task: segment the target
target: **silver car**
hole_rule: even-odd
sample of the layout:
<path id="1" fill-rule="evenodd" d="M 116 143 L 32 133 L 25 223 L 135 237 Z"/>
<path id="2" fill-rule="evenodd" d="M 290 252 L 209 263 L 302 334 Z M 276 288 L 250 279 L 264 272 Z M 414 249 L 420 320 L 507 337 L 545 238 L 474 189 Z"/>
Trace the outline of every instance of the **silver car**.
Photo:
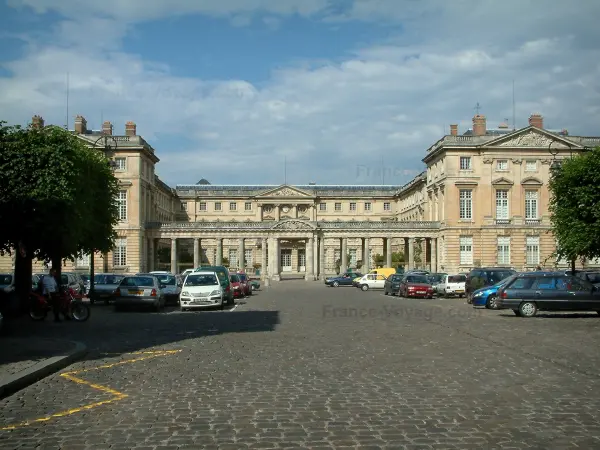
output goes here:
<path id="1" fill-rule="evenodd" d="M 118 310 L 125 306 L 149 306 L 159 312 L 165 305 L 165 298 L 162 290 L 165 285 L 161 285 L 157 277 L 150 275 L 142 276 L 128 276 L 124 277 L 116 291 L 115 300 L 115 309 Z"/>
<path id="2" fill-rule="evenodd" d="M 116 291 L 124 277 L 122 274 L 101 273 L 94 276 L 94 295 L 90 297 L 90 303 L 94 303 L 96 301 L 103 301 L 107 304 L 116 297 Z"/>

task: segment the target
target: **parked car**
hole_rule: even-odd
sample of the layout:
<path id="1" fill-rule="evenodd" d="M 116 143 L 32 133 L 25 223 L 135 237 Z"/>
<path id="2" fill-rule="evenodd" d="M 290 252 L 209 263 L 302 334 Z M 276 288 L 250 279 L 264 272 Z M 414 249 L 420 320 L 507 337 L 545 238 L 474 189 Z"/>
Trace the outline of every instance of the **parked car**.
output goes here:
<path id="1" fill-rule="evenodd" d="M 433 288 L 428 281 L 426 275 L 420 275 L 407 272 L 400 281 L 398 292 L 398 297 L 404 297 L 433 298 L 434 294 Z"/>
<path id="2" fill-rule="evenodd" d="M 384 287 L 384 295 L 395 295 L 398 293 L 401 281 L 402 281 L 403 275 L 397 273 L 392 275 L 385 280 Z"/>
<path id="3" fill-rule="evenodd" d="M 84 283 L 84 294 L 87 295 L 89 294 L 90 284 L 91 286 L 90 279 L 90 275 L 88 274 L 79 274 Z"/>
<path id="4" fill-rule="evenodd" d="M 252 287 L 252 282 L 248 277 L 246 273 L 238 273 L 237 275 L 239 276 L 241 284 L 243 285 L 244 294 L 247 296 L 251 296 L 254 290 Z"/>
<path id="5" fill-rule="evenodd" d="M 179 305 L 179 299 L 183 282 L 179 276 L 171 274 L 167 272 L 150 272 L 151 275 L 155 275 L 159 280 L 160 284 L 163 286 L 162 291 L 165 298 L 165 305 Z"/>
<path id="6" fill-rule="evenodd" d="M 600 315 L 600 289 L 589 282 L 573 275 L 567 275 L 563 272 L 525 272 L 514 276 L 503 286 L 498 291 L 498 298 L 496 302 L 499 309 L 512 309 L 517 316 L 524 317 L 534 317 L 538 311 L 595 311 Z"/>
<path id="7" fill-rule="evenodd" d="M 94 274 L 94 294 L 87 292 L 90 299 L 90 303 L 93 304 L 97 301 L 104 301 L 105 304 L 109 304 L 111 300 L 114 301 L 117 289 L 124 277 L 124 275 L 109 273 Z"/>
<path id="8" fill-rule="evenodd" d="M 473 292 L 472 299 L 472 303 L 474 307 L 478 307 L 483 306 L 488 309 L 497 309 L 497 304 L 496 302 L 498 294 L 498 290 L 510 280 L 513 276 L 510 276 L 492 286 L 488 286 L 477 290 Z"/>
<path id="9" fill-rule="evenodd" d="M 342 275 L 330 277 L 325 278 L 325 285 L 333 287 L 346 286 L 352 286 L 354 278 L 362 278 L 363 274 L 356 272 L 347 272 Z"/>
<path id="10" fill-rule="evenodd" d="M 245 284 L 242 284 L 240 277 L 238 274 L 231 274 L 230 276 L 230 280 L 233 291 L 233 294 L 234 298 L 240 298 L 245 296 Z"/>
<path id="11" fill-rule="evenodd" d="M 229 270 L 224 266 L 201 266 L 192 273 L 200 271 L 204 272 L 207 271 L 211 272 L 215 272 L 219 278 L 226 300 L 226 304 L 233 304 L 234 302 L 233 290 L 232 289 L 229 277 Z"/>
<path id="12" fill-rule="evenodd" d="M 122 280 L 117 289 L 115 295 L 115 309 L 119 310 L 126 306 L 149 306 L 158 312 L 165 306 L 165 300 L 159 280 L 156 276 L 148 275 L 142 276 L 125 276 Z"/>
<path id="13" fill-rule="evenodd" d="M 251 291 L 255 291 L 260 289 L 261 285 L 259 280 L 251 279 L 250 278 L 250 283 Z"/>
<path id="14" fill-rule="evenodd" d="M 370 289 L 384 289 L 386 277 L 380 274 L 367 274 L 361 277 L 359 283 L 358 281 L 358 286 L 361 290 L 366 291 Z"/>
<path id="15" fill-rule="evenodd" d="M 475 290 L 485 287 L 491 286 L 512 275 L 516 274 L 516 271 L 512 269 L 500 267 L 485 267 L 471 270 L 467 276 L 465 284 L 465 292 L 467 299 L 467 303 L 472 303 L 472 295 Z"/>
<path id="16" fill-rule="evenodd" d="M 596 271 L 587 270 L 583 271 L 575 271 L 574 275 L 579 278 L 585 280 L 598 287 L 600 287 L 600 271 L 594 270 Z M 570 275 L 572 271 L 568 270 L 564 274 Z"/>
<path id="17" fill-rule="evenodd" d="M 435 291 L 435 286 L 439 284 L 442 280 L 445 275 L 449 275 L 446 273 L 433 273 L 426 275 L 426 277 L 429 283 L 433 286 Z"/>
<path id="18" fill-rule="evenodd" d="M 225 292 L 221 279 L 215 271 L 206 271 L 196 271 L 187 275 L 182 288 L 182 292 L 180 298 L 180 308 L 182 311 L 190 309 L 197 309 L 217 306 L 223 309 L 225 305 L 228 301 L 228 297 Z M 229 280 L 227 284 L 231 285 Z"/>
<path id="19" fill-rule="evenodd" d="M 457 274 L 459 275 L 444 275 L 441 282 L 436 285 L 434 289 L 436 293 L 447 298 L 451 296 L 456 296 L 462 297 L 465 295 L 465 291 L 466 275 Z"/>

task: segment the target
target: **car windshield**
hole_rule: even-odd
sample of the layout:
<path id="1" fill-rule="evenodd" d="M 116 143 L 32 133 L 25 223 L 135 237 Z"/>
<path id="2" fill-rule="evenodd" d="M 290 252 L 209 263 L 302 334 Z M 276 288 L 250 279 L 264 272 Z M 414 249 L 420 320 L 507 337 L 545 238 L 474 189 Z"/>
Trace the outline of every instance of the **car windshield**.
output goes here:
<path id="1" fill-rule="evenodd" d="M 230 275 L 230 281 L 233 283 L 239 283 L 240 281 L 240 280 L 239 276 L 235 275 Z"/>
<path id="2" fill-rule="evenodd" d="M 99 274 L 94 276 L 94 284 L 97 285 L 115 285 L 121 283 L 124 277 L 123 276 Z"/>
<path id="3" fill-rule="evenodd" d="M 152 287 L 155 285 L 154 278 L 150 277 L 127 277 L 122 280 L 121 285 L 129 287 Z"/>
<path id="4" fill-rule="evenodd" d="M 489 281 L 491 284 L 495 284 L 509 277 L 515 273 L 514 271 L 492 271 L 487 274 L 488 276 Z"/>
<path id="5" fill-rule="evenodd" d="M 186 286 L 214 286 L 218 285 L 217 277 L 213 274 L 199 275 L 193 274 L 187 276 L 185 283 Z"/>
<path id="6" fill-rule="evenodd" d="M 426 278 L 432 283 L 438 283 L 442 281 L 443 275 L 437 274 L 433 275 L 430 275 Z"/>
<path id="7" fill-rule="evenodd" d="M 158 275 L 158 278 L 161 284 L 168 286 L 175 286 L 177 283 L 176 277 L 171 275 Z"/>
<path id="8" fill-rule="evenodd" d="M 500 287 L 507 283 L 513 276 L 512 275 L 505 278 L 497 283 L 492 286 L 494 287 Z"/>
<path id="9" fill-rule="evenodd" d="M 421 275 L 410 275 L 412 276 L 407 276 L 407 282 L 410 283 L 416 283 L 429 284 L 427 279 L 425 276 Z"/>

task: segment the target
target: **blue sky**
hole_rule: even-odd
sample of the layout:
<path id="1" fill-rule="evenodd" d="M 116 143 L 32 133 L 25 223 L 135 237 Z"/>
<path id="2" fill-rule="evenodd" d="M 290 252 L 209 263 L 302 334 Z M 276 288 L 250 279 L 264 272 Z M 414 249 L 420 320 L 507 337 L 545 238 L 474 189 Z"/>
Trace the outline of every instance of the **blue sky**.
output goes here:
<path id="1" fill-rule="evenodd" d="M 66 72 L 70 80 L 69 121 L 81 113 L 92 128 L 99 128 L 101 119 L 110 120 L 121 134 L 130 119 L 162 158 L 156 171 L 169 185 L 193 183 L 204 177 L 214 184 L 281 184 L 285 159 L 289 183 L 381 184 L 381 157 L 386 167 L 386 184 L 404 184 L 425 168 L 421 161 L 427 148 L 447 132 L 450 123 L 458 123 L 461 132 L 470 127 L 475 104 L 479 102 L 491 128 L 512 116 L 512 79 L 517 91 L 516 125 L 525 126 L 530 113 L 543 113 L 548 129 L 568 128 L 571 134 L 600 135 L 600 50 L 590 42 L 600 42 L 600 32 L 593 19 L 600 16 L 600 2 L 582 2 L 577 8 L 558 2 L 542 0 L 506 0 L 501 5 L 491 0 L 204 0 L 108 0 L 88 3 L 75 0 L 8 0 L 0 3 L 0 120 L 26 124 L 35 113 L 43 116 L 47 123 L 66 123 Z"/>

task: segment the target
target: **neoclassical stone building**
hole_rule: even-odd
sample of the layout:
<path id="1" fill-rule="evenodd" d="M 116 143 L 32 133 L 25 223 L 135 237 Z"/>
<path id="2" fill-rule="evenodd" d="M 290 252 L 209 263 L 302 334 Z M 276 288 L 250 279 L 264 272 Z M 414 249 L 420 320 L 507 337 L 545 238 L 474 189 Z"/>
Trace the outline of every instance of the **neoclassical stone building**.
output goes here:
<path id="1" fill-rule="evenodd" d="M 420 267 L 436 272 L 459 273 L 477 266 L 504 266 L 526 271 L 540 265 L 546 267 L 567 266 L 566 261 L 556 261 L 553 255 L 555 248 L 548 211 L 550 166 L 553 159 L 562 159 L 600 144 L 600 137 L 570 136 L 566 130 L 545 130 L 542 115 L 531 115 L 528 127 L 512 131 L 505 123 L 493 129 L 488 128 L 485 116 L 475 115 L 471 129 L 459 134 L 457 125 L 450 125 L 450 134 L 442 137 L 425 151 L 423 172 L 404 186 L 257 185 L 253 186 L 212 185 L 204 180 L 194 185 L 167 186 L 154 173 L 159 160 L 151 145 L 136 133 L 135 123 L 127 122 L 124 135 L 114 135 L 112 123 L 105 122 L 101 131 L 88 130 L 84 117 L 77 116 L 74 132 L 92 146 L 101 136 L 110 136 L 117 145 L 108 156 L 116 162 L 115 174 L 122 188 L 118 198 L 121 221 L 118 227 L 119 238 L 112 253 L 95 257 L 96 271 L 135 272 L 159 269 L 157 254 L 159 247 L 170 246 L 171 262 L 167 267 L 174 273 L 205 262 L 250 270 L 260 267 L 262 275 L 274 280 L 295 275 L 311 280 L 359 265 L 364 273 L 374 266 L 374 255 L 383 255 L 383 265 L 390 266 L 393 252 L 404 252 L 407 268 Z M 68 263 L 66 269 L 89 271 L 89 258 L 83 257 L 74 264 Z M 179 259 L 184 247 L 193 255 L 193 263 L 182 264 Z"/>

